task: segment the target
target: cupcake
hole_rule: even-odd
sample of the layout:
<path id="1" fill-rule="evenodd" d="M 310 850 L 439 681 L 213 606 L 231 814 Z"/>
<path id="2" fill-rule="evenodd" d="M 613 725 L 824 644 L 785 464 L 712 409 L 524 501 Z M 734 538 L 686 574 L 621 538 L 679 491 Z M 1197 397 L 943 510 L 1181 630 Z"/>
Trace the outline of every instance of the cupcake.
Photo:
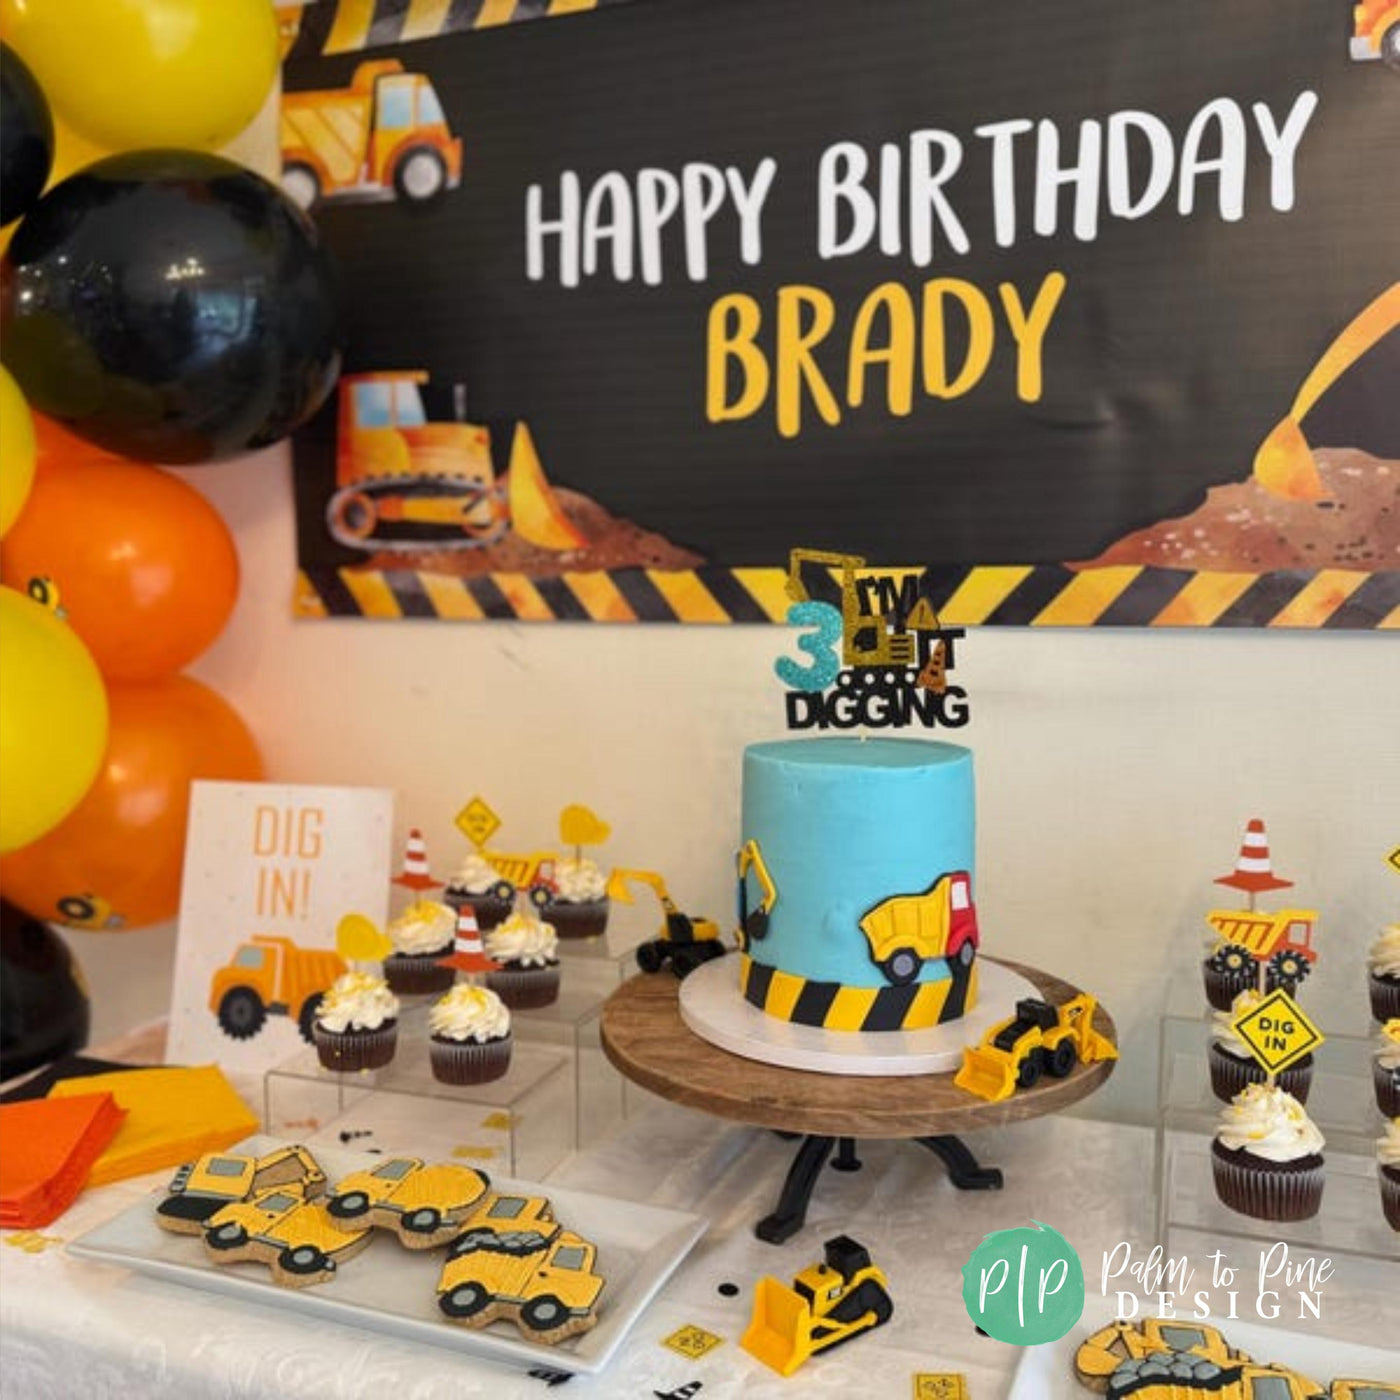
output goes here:
<path id="1" fill-rule="evenodd" d="M 363 972 L 346 972 L 322 996 L 312 1026 L 313 1039 L 320 1063 L 327 1069 L 346 1072 L 380 1068 L 389 1063 L 395 1053 L 399 1004 L 385 980 Z"/>
<path id="2" fill-rule="evenodd" d="M 1400 1118 L 1400 1018 L 1391 1018 L 1384 1026 L 1378 1039 L 1373 1068 L 1374 1084 L 1377 1103 L 1382 1114 L 1388 1118 Z"/>
<path id="3" fill-rule="evenodd" d="M 1293 1221 L 1312 1218 L 1320 1207 L 1324 1183 L 1323 1137 L 1296 1099 L 1276 1085 L 1248 1085 L 1221 1113 L 1220 1125 L 1211 1147 L 1217 1196 L 1227 1207 L 1254 1218 L 1275 1221 Z"/>
<path id="4" fill-rule="evenodd" d="M 1384 1135 L 1377 1141 L 1377 1154 L 1382 1205 L 1386 1220 L 1394 1231 L 1400 1232 L 1400 1118 L 1392 1118 Z"/>
<path id="5" fill-rule="evenodd" d="M 1203 962 L 1202 969 L 1207 999 L 1210 1005 L 1218 1011 L 1229 1011 L 1235 999 L 1242 991 L 1258 989 L 1258 962 L 1238 945 L 1216 943 L 1213 951 Z"/>
<path id="6" fill-rule="evenodd" d="M 455 911 L 469 905 L 475 914 L 479 928 L 484 932 L 502 923 L 511 914 L 515 893 L 514 887 L 481 853 L 472 851 L 465 859 L 446 885 L 443 898 Z"/>
<path id="7" fill-rule="evenodd" d="M 389 925 L 386 931 L 395 949 L 384 961 L 384 972 L 392 991 L 407 995 L 441 992 L 452 985 L 456 974 L 451 968 L 439 966 L 439 961 L 452 951 L 456 927 L 456 911 L 445 904 L 423 898 L 408 905 Z"/>
<path id="8" fill-rule="evenodd" d="M 1237 995 L 1230 1012 L 1216 1011 L 1212 1017 L 1211 1041 L 1208 1054 L 1212 1091 L 1222 1102 L 1230 1103 L 1249 1083 L 1266 1083 L 1267 1073 L 1252 1056 L 1248 1047 L 1236 1032 L 1233 1021 L 1263 1000 L 1259 991 L 1250 989 Z M 1306 1103 L 1312 1077 L 1313 1057 L 1310 1053 L 1277 1075 L 1278 1086 L 1302 1103 Z"/>
<path id="9" fill-rule="evenodd" d="M 466 983 L 455 986 L 433 1005 L 429 1013 L 430 1061 L 434 1077 L 445 1084 L 466 1085 L 483 1083 L 504 1076 L 509 1066 L 512 1042 L 509 1011 L 493 991 Z"/>
<path id="10" fill-rule="evenodd" d="M 599 866 L 587 857 L 566 857 L 555 861 L 554 889 L 544 911 L 560 938 L 581 938 L 602 934 L 606 929 L 610 906 L 606 891 L 607 882 Z"/>
<path id="11" fill-rule="evenodd" d="M 543 1007 L 557 1001 L 560 979 L 555 927 L 527 913 L 516 913 L 484 936 L 484 944 L 487 955 L 501 964 L 501 969 L 487 973 L 486 983 L 509 1009 L 519 1010 Z"/>
<path id="12" fill-rule="evenodd" d="M 1374 1018 L 1382 1023 L 1400 1016 L 1400 923 L 1394 923 L 1386 926 L 1370 949 L 1368 955 L 1370 1001 Z"/>

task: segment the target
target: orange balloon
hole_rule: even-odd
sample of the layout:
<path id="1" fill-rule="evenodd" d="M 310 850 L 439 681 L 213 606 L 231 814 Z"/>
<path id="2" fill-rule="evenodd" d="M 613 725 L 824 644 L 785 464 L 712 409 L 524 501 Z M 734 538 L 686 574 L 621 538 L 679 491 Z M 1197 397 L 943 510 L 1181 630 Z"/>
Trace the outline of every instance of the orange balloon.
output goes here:
<path id="1" fill-rule="evenodd" d="M 191 780 L 261 781 L 264 770 L 254 739 L 234 709 L 211 689 L 187 677 L 178 676 L 150 682 L 117 684 L 109 687 L 110 735 L 104 764 L 93 787 L 72 814 L 38 842 L 0 858 L 0 886 L 6 899 L 34 917 L 92 931 L 135 928 L 172 919 L 178 910 Z"/>
<path id="2" fill-rule="evenodd" d="M 200 655 L 220 634 L 233 608 L 239 585 L 238 557 L 232 538 L 219 513 L 190 485 L 159 468 L 127 461 L 84 443 L 37 414 L 38 466 L 27 506 L 4 539 L 0 579 L 21 592 L 37 577 L 51 580 L 68 623 L 87 646 L 103 675 L 111 679 L 149 679 L 176 673 Z"/>

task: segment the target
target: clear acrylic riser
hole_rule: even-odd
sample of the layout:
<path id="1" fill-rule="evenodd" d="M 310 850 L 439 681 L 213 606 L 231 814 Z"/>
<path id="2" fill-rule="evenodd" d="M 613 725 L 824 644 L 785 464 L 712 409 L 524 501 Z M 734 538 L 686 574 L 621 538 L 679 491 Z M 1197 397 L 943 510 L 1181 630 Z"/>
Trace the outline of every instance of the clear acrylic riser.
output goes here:
<path id="1" fill-rule="evenodd" d="M 1211 1090 L 1207 1056 L 1211 1025 L 1209 1013 L 1196 1018 L 1172 1016 L 1162 1018 L 1159 1069 L 1159 1103 L 1154 1171 L 1158 1240 L 1170 1254 L 1174 1235 L 1185 1232 L 1271 1244 L 1279 1240 L 1345 1255 L 1400 1264 L 1400 1234 L 1390 1229 L 1382 1212 L 1374 1144 L 1386 1126 L 1374 1099 L 1371 1038 L 1330 1035 L 1316 1053 L 1306 1110 L 1326 1138 L 1325 1185 L 1320 1212 L 1309 1221 L 1286 1223 L 1258 1220 L 1232 1210 L 1219 1201 L 1214 1188 L 1211 1145 L 1223 1105 Z"/>
<path id="2" fill-rule="evenodd" d="M 574 1149 L 577 1115 L 573 1057 L 566 1049 L 515 1036 L 508 1074 L 484 1085 L 450 1086 L 433 1078 L 429 1061 L 428 998 L 405 1000 L 394 1059 L 381 1070 L 344 1073 L 324 1069 L 310 1046 L 264 1076 L 264 1118 L 268 1132 L 312 1146 L 319 1142 L 442 1160 L 456 1160 L 525 1179 L 540 1180 Z"/>

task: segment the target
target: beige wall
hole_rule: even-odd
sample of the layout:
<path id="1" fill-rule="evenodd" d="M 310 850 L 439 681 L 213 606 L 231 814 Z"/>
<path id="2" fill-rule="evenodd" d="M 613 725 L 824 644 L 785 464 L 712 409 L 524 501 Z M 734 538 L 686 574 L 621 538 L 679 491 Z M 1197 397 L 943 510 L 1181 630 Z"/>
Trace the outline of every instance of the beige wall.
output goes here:
<path id="1" fill-rule="evenodd" d="M 1050 969 L 1100 994 L 1118 1021 L 1125 1049 L 1123 1066 L 1086 1111 L 1146 1121 L 1154 1102 L 1157 1019 L 1169 1003 L 1193 1013 L 1202 1006 L 1196 963 L 1215 876 L 1231 868 L 1246 819 L 1266 818 L 1278 873 L 1296 879 L 1299 902 L 1321 908 L 1323 959 L 1304 997 L 1327 1031 L 1366 1031 L 1364 951 L 1380 922 L 1400 917 L 1400 879 L 1382 856 L 1400 842 L 1400 638 L 1390 635 L 980 629 L 960 647 L 958 675 L 972 695 L 973 722 L 950 736 L 976 749 L 979 804 L 978 902 L 988 949 Z M 259 736 L 275 779 L 393 786 L 399 794 L 399 825 L 421 824 L 440 868 L 466 849 L 450 819 L 469 794 L 483 792 L 506 819 L 500 840 L 513 848 L 552 841 L 561 805 L 583 800 L 612 823 L 611 862 L 664 870 L 682 907 L 730 917 L 742 746 L 782 734 L 781 688 L 770 669 L 783 637 L 777 629 L 292 621 L 289 615 L 295 565 L 289 472 L 280 448 L 245 462 L 182 472 L 222 510 L 239 543 L 245 578 L 233 624 L 195 670 L 235 703 Z M 164 1009 L 173 939 L 169 929 L 112 938 L 72 936 L 96 984 L 99 1032 Z"/>

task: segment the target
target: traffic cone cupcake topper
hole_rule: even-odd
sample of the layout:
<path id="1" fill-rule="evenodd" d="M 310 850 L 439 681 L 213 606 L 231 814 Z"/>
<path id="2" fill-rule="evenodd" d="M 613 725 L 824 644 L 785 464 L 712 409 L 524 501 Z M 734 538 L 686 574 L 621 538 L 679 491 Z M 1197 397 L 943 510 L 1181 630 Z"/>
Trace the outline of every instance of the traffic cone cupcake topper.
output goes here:
<path id="1" fill-rule="evenodd" d="M 452 954 L 438 960 L 439 965 L 470 973 L 498 970 L 500 965 L 486 955 L 475 914 L 469 906 L 463 906 L 458 913 L 457 931 Z"/>
<path id="2" fill-rule="evenodd" d="M 1250 895 L 1250 910 L 1254 908 L 1254 896 L 1259 893 L 1291 887 L 1294 882 L 1273 875 L 1268 841 L 1263 820 L 1253 819 L 1248 822 L 1234 870 L 1225 876 L 1217 877 L 1215 883 L 1246 892 Z"/>
<path id="3" fill-rule="evenodd" d="M 393 878 L 393 883 L 414 891 L 422 891 L 440 886 L 442 882 L 434 880 L 430 873 L 425 844 L 421 831 L 415 828 L 410 830 L 406 843 L 402 869 L 400 874 Z"/>

